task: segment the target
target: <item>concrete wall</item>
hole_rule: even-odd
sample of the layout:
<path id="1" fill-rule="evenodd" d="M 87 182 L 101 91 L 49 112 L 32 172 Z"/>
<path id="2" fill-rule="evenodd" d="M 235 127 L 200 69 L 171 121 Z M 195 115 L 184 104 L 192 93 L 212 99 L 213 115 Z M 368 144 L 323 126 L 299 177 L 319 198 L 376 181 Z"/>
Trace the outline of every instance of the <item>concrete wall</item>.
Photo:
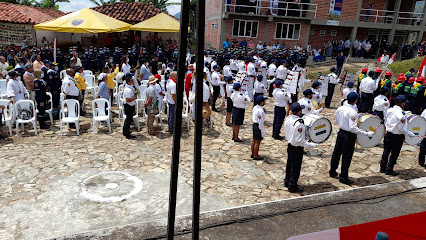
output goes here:
<path id="1" fill-rule="evenodd" d="M 41 41 L 44 36 L 46 37 L 46 38 L 49 42 L 53 42 L 56 37 L 57 41 L 57 46 L 65 45 L 73 43 L 75 43 L 78 41 L 82 42 L 81 41 L 82 34 L 78 33 L 65 33 L 61 32 L 43 31 L 37 31 L 39 30 L 35 31 L 35 32 L 37 40 L 37 45 L 41 47 Z"/>

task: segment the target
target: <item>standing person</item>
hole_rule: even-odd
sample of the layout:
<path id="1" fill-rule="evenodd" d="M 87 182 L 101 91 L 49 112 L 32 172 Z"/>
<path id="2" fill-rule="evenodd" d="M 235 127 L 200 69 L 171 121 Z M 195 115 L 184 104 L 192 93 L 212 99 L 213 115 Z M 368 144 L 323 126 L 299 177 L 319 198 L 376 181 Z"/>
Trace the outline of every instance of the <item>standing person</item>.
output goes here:
<path id="1" fill-rule="evenodd" d="M 347 101 L 348 104 L 343 104 L 345 105 L 339 107 L 336 112 L 336 123 L 339 125 L 340 129 L 338 133 L 335 146 L 331 160 L 329 173 L 330 177 L 334 178 L 338 176 L 337 169 L 338 168 L 341 156 L 342 156 L 342 161 L 341 172 L 339 178 L 340 182 L 347 185 L 351 185 L 353 181 L 349 179 L 348 173 L 352 158 L 354 150 L 357 134 L 361 134 L 370 137 L 374 136 L 374 132 L 367 132 L 362 130 L 357 127 L 358 119 L 358 114 L 355 108 L 356 104 L 358 100 L 359 96 L 356 92 L 352 92 L 348 94 Z"/>
<path id="2" fill-rule="evenodd" d="M 148 134 L 155 136 L 156 134 L 154 129 L 153 124 L 155 120 L 155 117 L 158 113 L 158 108 L 157 95 L 155 89 L 156 81 L 157 81 L 155 77 L 154 76 L 150 76 L 148 82 L 148 87 L 146 91 L 146 98 L 144 105 L 147 110 L 148 116 L 147 120 L 147 124 Z"/>
<path id="3" fill-rule="evenodd" d="M 415 135 L 407 129 L 407 114 L 403 110 L 406 104 L 406 97 L 403 95 L 398 95 L 396 99 L 396 105 L 391 108 L 387 110 L 385 117 L 385 127 L 387 132 L 384 137 L 384 149 L 382 157 L 380 164 L 380 172 L 389 175 L 395 176 L 399 174 L 393 170 L 394 166 L 396 163 L 406 135 L 410 137 L 414 137 Z"/>
<path id="4" fill-rule="evenodd" d="M 177 72 L 174 71 L 170 73 L 170 77 L 167 83 L 167 93 L 168 109 L 168 127 L 171 135 L 174 131 L 175 111 L 175 107 L 176 95 L 177 91 L 176 88 L 177 76 Z"/>
<path id="5" fill-rule="evenodd" d="M 254 101 L 256 105 L 253 109 L 252 117 L 253 123 L 253 137 L 251 145 L 251 157 L 255 160 L 263 160 L 264 158 L 259 156 L 259 152 L 260 144 L 263 139 L 265 136 L 264 121 L 265 123 L 265 113 L 264 109 L 265 101 L 269 98 L 267 98 L 262 95 L 256 96 Z"/>
<path id="6" fill-rule="evenodd" d="M 420 146 L 419 159 L 418 157 L 419 164 L 420 166 L 425 167 L 425 163 L 426 149 L 426 138 L 424 138 L 421 143 Z M 426 119 L 426 105 L 423 106 L 424 109 L 421 115 L 422 117 Z"/>
<path id="7" fill-rule="evenodd" d="M 216 102 L 220 94 L 221 88 L 222 86 L 226 84 L 226 82 L 224 82 L 221 80 L 221 76 L 219 72 L 218 72 L 220 69 L 221 68 L 216 65 L 214 66 L 213 67 L 214 71 L 211 75 L 211 83 L 213 87 L 212 107 L 212 110 L 216 112 L 218 112 L 217 108 L 216 107 Z"/>
<path id="8" fill-rule="evenodd" d="M 312 89 L 306 89 L 303 93 L 304 96 L 306 96 L 298 101 L 298 102 L 301 106 L 305 106 L 302 111 L 302 113 L 303 115 L 312 114 L 318 115 L 319 114 L 323 111 L 323 108 L 318 108 L 320 109 L 315 110 L 312 102 L 313 93 Z"/>
<path id="9" fill-rule="evenodd" d="M 330 108 L 332 98 L 334 93 L 335 87 L 339 82 L 338 78 L 336 74 L 337 70 L 333 66 L 330 70 L 331 72 L 332 73 L 328 74 L 329 79 L 328 88 L 328 92 L 327 96 L 325 100 L 325 107 Z"/>
<path id="10" fill-rule="evenodd" d="M 248 82 L 247 90 L 250 101 L 253 99 L 253 92 L 254 80 L 256 75 L 255 62 L 255 58 L 251 58 L 250 61 L 247 66 Z"/>
<path id="11" fill-rule="evenodd" d="M 236 90 L 232 93 L 231 97 L 233 104 L 232 116 L 233 132 L 233 136 L 232 140 L 234 140 L 234 142 L 242 142 L 242 141 L 239 137 L 239 130 L 241 125 L 243 125 L 244 119 L 245 109 L 250 100 L 246 93 L 241 92 L 241 84 L 237 83 L 234 83 L 234 90 Z"/>
<path id="12" fill-rule="evenodd" d="M 262 75 L 258 75 L 256 80 L 254 84 L 254 99 L 261 95 L 262 96 L 267 93 L 267 91 L 263 83 L 262 84 L 263 77 Z M 254 102 L 254 106 L 256 105 Z"/>
<path id="13" fill-rule="evenodd" d="M 44 66 L 40 55 L 38 54 L 37 53 L 36 58 L 33 63 L 33 69 L 36 70 L 42 70 L 40 69 Z"/>
<path id="14" fill-rule="evenodd" d="M 375 115 L 379 117 L 383 120 L 390 105 L 389 99 L 388 98 L 390 93 L 390 89 L 386 86 L 380 89 L 380 95 L 374 98 L 373 111 L 373 115 Z"/>
<path id="15" fill-rule="evenodd" d="M 374 92 L 377 88 L 377 84 L 376 83 L 372 78 L 374 75 L 374 73 L 375 72 L 371 71 L 368 73 L 368 77 L 364 78 L 361 83 L 360 88 L 361 99 L 358 108 L 359 112 L 364 113 L 368 113 L 372 111 L 373 103 L 374 105 Z"/>
<path id="16" fill-rule="evenodd" d="M 287 73 L 288 71 L 286 67 L 287 63 L 284 59 L 283 61 L 282 59 L 281 64 L 277 69 L 276 72 L 276 77 L 279 81 L 280 80 L 284 82 L 285 81 L 287 77 Z"/>
<path id="17" fill-rule="evenodd" d="M 230 67 L 233 74 L 237 74 L 238 72 L 238 61 L 236 56 L 234 55 L 233 55 L 231 60 L 230 58 Z"/>
<path id="18" fill-rule="evenodd" d="M 83 106 L 86 88 L 87 88 L 87 85 L 83 76 L 84 68 L 82 67 L 76 67 L 76 73 L 74 77 L 74 81 L 77 87 L 81 93 L 81 99 L 79 100 L 80 104 L 80 110 L 81 108 L 80 115 L 85 116 L 86 113 L 83 108 L 84 108 Z"/>
<path id="19" fill-rule="evenodd" d="M 323 97 L 323 95 L 319 90 L 320 86 L 321 88 L 321 83 L 318 81 L 316 81 L 312 83 L 312 90 L 313 94 L 312 99 L 314 101 L 318 104 L 318 106 L 320 105 Z"/>
<path id="20" fill-rule="evenodd" d="M 126 75 L 125 78 L 126 84 L 123 92 L 124 106 L 124 112 L 126 116 L 126 118 L 123 127 L 123 135 L 128 139 L 133 139 L 137 137 L 131 135 L 130 131 L 130 127 L 131 123 L 133 120 L 133 116 L 135 111 L 135 107 L 137 99 L 137 95 L 135 94 L 134 81 L 132 76 L 130 75 Z"/>
<path id="21" fill-rule="evenodd" d="M 267 79 L 269 80 L 273 80 L 276 76 L 276 70 L 277 68 L 275 64 L 276 64 L 276 59 L 272 59 L 271 62 L 272 63 L 268 66 L 267 75 Z M 269 86 L 269 97 L 272 97 L 272 94 L 274 90 L 274 82 L 272 82 Z"/>
<path id="22" fill-rule="evenodd" d="M 156 84 L 154 86 L 157 97 L 158 105 L 158 112 L 161 112 L 163 109 L 163 101 L 164 95 L 165 97 L 164 91 L 160 83 L 161 79 L 161 75 L 157 74 L 154 76 L 156 80 Z"/>
<path id="23" fill-rule="evenodd" d="M 274 111 L 273 130 L 272 137 L 277 140 L 281 140 L 283 139 L 280 135 L 282 126 L 284 122 L 285 117 L 289 114 L 290 108 L 290 96 L 282 87 L 283 82 L 280 80 L 276 80 L 275 83 L 276 88 L 273 92 L 274 102 Z M 287 111 L 286 109 L 287 106 Z"/>
<path id="24" fill-rule="evenodd" d="M 223 68 L 223 73 L 224 77 L 227 77 L 232 76 L 231 65 L 230 67 L 230 62 L 227 58 L 227 60 L 225 60 L 225 66 Z"/>
<path id="25" fill-rule="evenodd" d="M 336 65 L 337 71 L 337 75 L 340 75 L 342 69 L 345 62 L 346 57 L 343 54 L 343 52 L 340 52 L 338 56 L 336 57 L 337 67 Z"/>
<path id="26" fill-rule="evenodd" d="M 52 95 L 53 108 L 56 112 L 58 108 L 59 107 L 60 95 L 61 88 L 62 82 L 59 75 L 58 71 L 59 69 L 56 62 L 48 62 L 48 64 L 47 65 L 51 68 L 47 70 L 47 80 L 48 88 Z"/>
<path id="27" fill-rule="evenodd" d="M 47 84 L 44 80 L 40 78 L 36 78 L 34 81 L 34 86 L 35 98 L 37 105 L 37 111 L 38 109 L 37 117 L 41 129 L 48 129 L 49 125 L 45 123 L 46 119 L 45 116 L 45 112 L 49 99 L 49 98 L 46 93 L 47 91 Z M 42 70 L 37 70 L 40 71 Z"/>
<path id="28" fill-rule="evenodd" d="M 286 172 L 284 181 L 284 185 L 288 190 L 289 192 L 294 193 L 302 192 L 305 190 L 303 188 L 299 187 L 297 183 L 299 178 L 303 157 L 304 147 L 311 148 L 316 147 L 315 143 L 306 142 L 305 138 L 305 134 L 306 126 L 301 118 L 303 106 L 296 102 L 291 104 L 291 115 L 285 119 L 285 137 L 288 142 L 287 153 L 288 155 L 286 167 Z"/>
<path id="29" fill-rule="evenodd" d="M 106 84 L 108 87 L 110 94 L 111 98 L 110 99 L 110 104 L 112 107 L 113 101 L 113 96 L 115 87 L 115 83 L 114 80 L 115 76 L 119 73 L 119 64 L 116 64 L 116 68 L 115 68 L 114 72 L 111 72 L 111 69 L 108 67 L 104 68 L 103 71 L 103 72 L 107 74 L 107 77 Z"/>
<path id="30" fill-rule="evenodd" d="M 355 92 L 354 88 L 352 87 L 354 87 L 354 83 L 353 82 L 349 82 L 347 85 L 347 87 L 342 90 L 342 97 L 343 99 L 341 105 L 342 105 L 347 101 L 347 97 L 349 93 L 354 92 Z"/>
<path id="31" fill-rule="evenodd" d="M 148 67 L 148 60 L 146 59 L 142 59 L 141 63 L 142 63 L 141 67 L 140 68 L 140 80 L 148 80 L 150 75 L 151 75 L 150 69 Z"/>
<path id="32" fill-rule="evenodd" d="M 232 77 L 228 77 L 227 79 L 226 92 L 225 90 L 227 101 L 227 108 L 226 121 L 226 125 L 230 127 L 232 126 L 231 121 L 232 111 L 233 107 L 233 103 L 231 97 L 231 96 L 234 91 L 233 84 L 234 78 Z"/>

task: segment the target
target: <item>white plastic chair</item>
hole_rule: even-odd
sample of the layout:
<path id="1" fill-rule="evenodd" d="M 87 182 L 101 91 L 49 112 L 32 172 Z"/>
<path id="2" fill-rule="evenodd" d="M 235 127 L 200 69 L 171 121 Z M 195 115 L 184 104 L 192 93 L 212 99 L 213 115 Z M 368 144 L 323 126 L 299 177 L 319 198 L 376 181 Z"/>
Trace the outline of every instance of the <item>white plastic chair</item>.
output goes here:
<path id="1" fill-rule="evenodd" d="M 9 133 L 11 137 L 13 133 L 12 131 L 13 127 L 12 126 L 13 106 L 13 105 L 10 101 L 5 99 L 6 100 L 0 100 L 0 106 L 4 106 L 5 108 L 2 112 L 3 116 L 2 117 L 9 129 Z"/>
<path id="2" fill-rule="evenodd" d="M 118 83 L 115 79 L 113 82 L 114 82 L 113 98 L 113 102 L 114 100 L 117 104 L 118 106 L 118 100 L 117 96 L 118 92 Z"/>
<path id="3" fill-rule="evenodd" d="M 18 137 L 19 135 L 19 124 L 22 124 L 22 130 L 24 130 L 24 124 L 27 123 L 32 123 L 34 128 L 35 134 L 36 136 L 37 134 L 36 117 L 35 115 L 36 111 L 35 106 L 33 101 L 29 100 L 20 100 L 15 103 L 15 107 L 14 110 L 16 114 L 16 133 Z M 18 109 L 26 109 L 30 111 L 31 113 L 31 118 L 27 120 L 21 119 L 20 120 L 18 112 L 19 113 Z"/>
<path id="4" fill-rule="evenodd" d="M 145 114 L 145 109 L 144 105 L 146 96 L 146 90 L 147 86 L 141 85 L 139 88 L 139 93 L 137 101 L 138 103 L 138 105 L 141 109 L 142 107 L 143 117 L 146 118 L 147 116 L 146 112 Z"/>
<path id="5" fill-rule="evenodd" d="M 134 116 L 133 115 L 133 120 L 135 123 L 137 127 L 138 131 L 140 131 L 140 126 L 138 113 L 139 105 L 139 101 L 136 101 L 136 112 Z M 123 113 L 123 118 L 122 127 L 124 126 L 124 122 L 125 122 L 127 115 L 126 117 L 124 110 Z"/>
<path id="6" fill-rule="evenodd" d="M 83 72 L 83 76 L 88 75 L 93 75 L 93 72 L 90 70 L 84 70 Z"/>
<path id="7" fill-rule="evenodd" d="M 0 91 L 1 89 L 0 96 L 2 98 L 7 98 L 7 80 L 5 79 L 0 79 Z"/>
<path id="8" fill-rule="evenodd" d="M 66 70 L 62 70 L 60 73 L 60 78 L 61 80 L 65 78 L 66 74 Z"/>
<path id="9" fill-rule="evenodd" d="M 123 118 L 124 113 L 123 96 L 123 91 L 119 91 L 117 94 L 117 104 L 119 108 L 119 112 L 118 114 L 119 120 L 120 122 L 122 117 Z"/>
<path id="10" fill-rule="evenodd" d="M 106 122 L 110 133 L 111 133 L 111 126 L 110 122 L 111 116 L 111 108 L 110 103 L 108 100 L 104 99 L 95 99 L 92 103 L 93 118 L 92 131 L 94 134 L 95 132 L 95 126 L 96 122 Z"/>
<path id="11" fill-rule="evenodd" d="M 75 123 L 76 127 L 77 135 L 79 135 L 79 130 L 80 126 L 79 125 L 80 109 L 80 105 L 78 101 L 74 99 L 67 99 L 62 102 L 61 106 L 61 110 L 60 115 L 61 113 L 60 124 L 60 131 L 62 136 L 62 124 L 66 122 L 69 126 L 69 123 Z M 65 111 L 65 106 L 67 109 L 67 111 Z"/>
<path id="12" fill-rule="evenodd" d="M 46 95 L 50 97 L 50 101 L 49 99 L 48 104 L 50 103 L 50 108 L 45 110 L 46 112 L 47 113 L 48 113 L 52 127 L 54 123 L 53 114 L 53 107 L 52 94 L 50 92 L 46 92 Z M 48 107 L 47 105 L 46 107 Z"/>
<path id="13" fill-rule="evenodd" d="M 87 87 L 86 89 L 86 93 L 88 93 L 90 91 L 93 96 L 94 94 L 95 80 L 95 76 L 93 75 L 86 75 L 82 76 L 84 77 Z"/>

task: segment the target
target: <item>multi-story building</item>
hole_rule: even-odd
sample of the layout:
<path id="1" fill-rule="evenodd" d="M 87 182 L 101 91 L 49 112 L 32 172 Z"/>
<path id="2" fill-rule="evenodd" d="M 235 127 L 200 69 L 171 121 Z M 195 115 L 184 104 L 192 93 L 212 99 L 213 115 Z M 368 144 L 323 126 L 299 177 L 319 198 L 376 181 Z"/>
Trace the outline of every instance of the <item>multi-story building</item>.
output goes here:
<path id="1" fill-rule="evenodd" d="M 313 48 L 322 47 L 325 41 L 350 39 L 352 43 L 356 39 L 397 41 L 400 46 L 404 42 L 413 40 L 420 42 L 426 33 L 426 24 L 424 16 L 426 12 L 425 1 L 406 0 L 402 3 L 402 0 L 368 0 L 206 0 L 206 47 L 221 48 L 222 42 L 227 39 L 240 42 L 244 39 L 257 43 L 260 41 L 272 44 L 278 42 L 292 47 L 299 42 L 304 48 L 309 45 Z"/>

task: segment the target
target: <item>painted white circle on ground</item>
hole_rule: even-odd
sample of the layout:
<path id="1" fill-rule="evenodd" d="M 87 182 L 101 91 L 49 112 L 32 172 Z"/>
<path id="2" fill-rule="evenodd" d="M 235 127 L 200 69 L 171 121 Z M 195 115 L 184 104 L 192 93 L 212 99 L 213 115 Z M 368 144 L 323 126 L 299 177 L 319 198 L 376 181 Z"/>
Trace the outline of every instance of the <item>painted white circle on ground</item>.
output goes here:
<path id="1" fill-rule="evenodd" d="M 127 173 L 118 171 L 111 171 L 97 174 L 88 178 L 83 181 L 82 186 L 82 190 L 81 195 L 86 198 L 92 201 L 106 203 L 119 202 L 129 198 L 134 195 L 140 192 L 142 188 L 142 183 L 141 179 Z M 131 192 L 126 189 L 130 186 L 122 187 L 122 186 L 131 184 Z M 105 181 L 109 181 L 109 179 L 115 179 L 110 182 L 105 183 Z M 119 184 L 120 180 L 127 184 Z M 99 192 L 104 192 L 105 197 Z M 100 191 L 93 191 L 93 189 L 98 190 Z M 123 191 L 128 191 L 124 194 Z"/>

